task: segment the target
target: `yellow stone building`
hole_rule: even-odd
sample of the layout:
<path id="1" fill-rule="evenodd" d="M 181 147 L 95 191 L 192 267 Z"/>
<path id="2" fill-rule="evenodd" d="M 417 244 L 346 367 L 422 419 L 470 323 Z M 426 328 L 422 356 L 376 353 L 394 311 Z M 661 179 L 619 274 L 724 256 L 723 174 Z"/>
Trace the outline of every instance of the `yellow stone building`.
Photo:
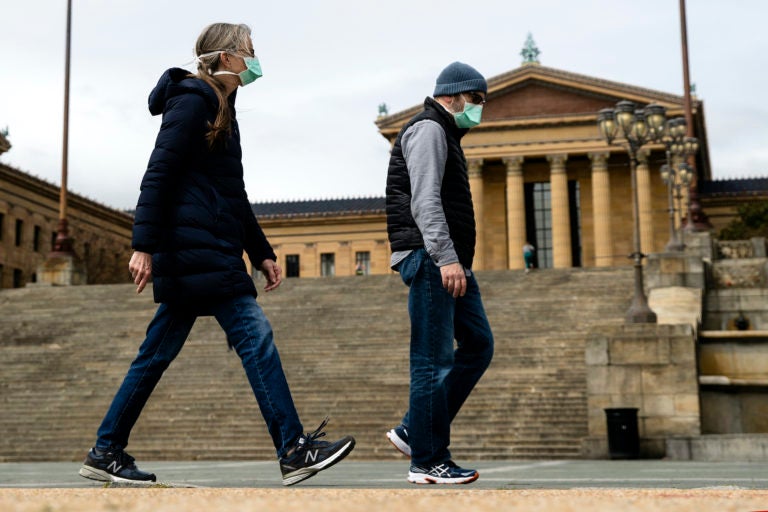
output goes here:
<path id="1" fill-rule="evenodd" d="M 462 144 L 467 158 L 478 230 L 475 269 L 524 269 L 522 248 L 527 240 L 537 247 L 538 267 L 556 268 L 631 265 L 633 217 L 630 164 L 626 148 L 604 142 L 597 129 L 597 111 L 614 107 L 619 100 L 631 100 L 641 107 L 652 103 L 665 106 L 668 118 L 684 115 L 684 97 L 527 63 L 507 73 L 489 79 L 488 100 L 483 113 L 483 122 L 464 137 Z M 348 208 L 318 201 L 314 212 L 304 202 L 255 205 L 257 214 L 285 269 L 293 267 L 298 257 L 300 271 L 288 273 L 304 277 L 356 274 L 361 252 L 367 252 L 370 263 L 364 273 L 389 273 L 389 251 L 382 197 L 381 208 L 360 209 L 357 215 L 349 215 Z M 662 252 L 670 237 L 667 186 L 658 172 L 667 159 L 663 144 L 644 146 L 639 153 L 637 167 L 641 246 L 643 253 Z M 701 183 L 711 179 L 702 102 L 693 100 L 694 135 L 701 141 L 696 166 Z M 375 120 L 381 135 L 393 143 L 402 126 L 423 107 L 420 100 L 414 107 Z M 387 162 L 382 162 L 381 175 L 386 173 Z"/>
<path id="2" fill-rule="evenodd" d="M 483 112 L 483 122 L 464 137 L 462 144 L 467 158 L 478 230 L 475 269 L 523 269 L 522 247 L 527 240 L 536 245 L 538 267 L 556 268 L 631 265 L 633 217 L 630 163 L 625 147 L 605 144 L 597 129 L 597 111 L 614 107 L 619 100 L 631 100 L 641 107 L 653 103 L 665 106 L 668 118 L 683 116 L 683 97 L 543 66 L 528 62 L 515 69 L 489 79 L 488 101 Z M 253 208 L 288 277 L 344 276 L 391 273 L 383 197 L 315 200 L 253 204 Z M 58 188 L 12 168 L 0 164 L 0 287 L 20 286 L 36 280 L 35 271 L 47 253 L 57 220 Z M 127 281 L 126 263 L 129 259 L 132 216 L 71 193 L 69 221 L 78 254 L 86 260 L 89 283 Z M 732 219 L 739 203 L 768 199 L 768 179 L 712 181 L 702 101 L 693 100 L 694 134 L 701 144 L 696 161 L 701 203 L 716 233 Z M 645 145 L 638 155 L 638 186 L 641 248 L 644 253 L 662 252 L 670 238 L 667 187 L 658 172 L 666 160 L 663 144 Z M 401 127 L 422 108 L 423 95 L 414 91 L 414 107 L 375 120 L 381 135 L 393 143 Z M 11 146 L 0 132 L 0 154 Z M 382 160 L 380 171 L 384 179 L 388 162 Z M 683 193 L 683 217 L 687 197 Z"/>
<path id="3" fill-rule="evenodd" d="M 48 258 L 56 235 L 59 211 L 59 187 L 0 163 L 0 288 L 18 288 L 38 281 L 37 273 L 40 266 Z M 98 284 L 124 282 L 129 280 L 127 265 L 131 253 L 130 244 L 133 218 L 130 214 L 113 209 L 76 194 L 68 194 L 68 215 L 70 236 L 74 239 L 74 251 L 83 262 L 88 284 Z M 4 150 L 0 136 L 0 153 Z"/>
<path id="4" fill-rule="evenodd" d="M 256 203 L 252 208 L 272 245 L 286 277 L 323 277 L 356 275 L 383 274 L 390 272 L 389 265 L 390 254 L 387 236 L 384 197 L 351 199 L 302 201 L 273 203 Z"/>

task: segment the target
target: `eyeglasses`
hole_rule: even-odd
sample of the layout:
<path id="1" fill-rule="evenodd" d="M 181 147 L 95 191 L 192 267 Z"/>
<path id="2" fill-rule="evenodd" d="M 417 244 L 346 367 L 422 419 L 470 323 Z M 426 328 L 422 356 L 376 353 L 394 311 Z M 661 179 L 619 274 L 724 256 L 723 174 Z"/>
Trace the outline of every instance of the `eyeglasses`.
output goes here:
<path id="1" fill-rule="evenodd" d="M 473 104 L 478 105 L 483 105 L 486 103 L 486 99 L 480 94 L 475 92 L 468 92 L 463 94 L 467 95 L 469 97 L 469 101 Z"/>

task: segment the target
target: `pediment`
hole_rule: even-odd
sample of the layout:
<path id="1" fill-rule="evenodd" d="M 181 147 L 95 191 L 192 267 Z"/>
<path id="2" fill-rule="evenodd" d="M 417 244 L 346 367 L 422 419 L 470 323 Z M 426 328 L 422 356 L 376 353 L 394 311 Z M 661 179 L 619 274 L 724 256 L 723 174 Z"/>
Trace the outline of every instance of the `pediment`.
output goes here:
<path id="1" fill-rule="evenodd" d="M 515 69 L 508 73 L 494 77 L 489 80 L 489 101 L 484 111 L 484 119 L 489 121 L 494 120 L 545 117 L 566 117 L 582 115 L 595 115 L 601 108 L 612 108 L 619 100 L 630 100 L 642 106 L 652 103 L 660 104 L 672 110 L 681 109 L 683 105 L 683 98 L 675 95 L 588 76 L 536 65 L 528 65 Z"/>
<path id="2" fill-rule="evenodd" d="M 616 103 L 616 99 L 610 96 L 552 83 L 536 79 L 530 79 L 516 84 L 489 96 L 489 100 L 483 111 L 483 121 L 490 121 L 541 116 L 558 116 L 595 113 L 601 109 L 612 106 Z"/>

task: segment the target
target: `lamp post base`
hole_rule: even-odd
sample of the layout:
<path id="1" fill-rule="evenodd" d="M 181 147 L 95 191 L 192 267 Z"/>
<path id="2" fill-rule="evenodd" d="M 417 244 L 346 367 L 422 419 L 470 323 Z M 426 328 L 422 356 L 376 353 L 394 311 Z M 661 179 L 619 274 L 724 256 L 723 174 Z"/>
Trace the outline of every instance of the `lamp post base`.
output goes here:
<path id="1" fill-rule="evenodd" d="M 633 300 L 631 305 L 628 310 L 625 318 L 627 323 L 657 323 L 657 314 L 650 309 L 643 287 L 643 282 L 642 253 L 637 252 L 633 254 L 635 260 L 634 269 L 634 277 L 635 287 Z"/>
<path id="2" fill-rule="evenodd" d="M 625 319 L 627 323 L 657 323 L 657 315 L 646 305 L 637 305 L 633 303 L 627 312 Z"/>

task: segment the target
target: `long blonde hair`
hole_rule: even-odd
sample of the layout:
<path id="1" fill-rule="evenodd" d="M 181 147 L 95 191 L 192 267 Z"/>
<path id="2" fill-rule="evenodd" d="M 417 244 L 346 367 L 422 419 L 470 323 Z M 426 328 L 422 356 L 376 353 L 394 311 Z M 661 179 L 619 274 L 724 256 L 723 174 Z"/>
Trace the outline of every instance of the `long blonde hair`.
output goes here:
<path id="1" fill-rule="evenodd" d="M 215 121 L 208 124 L 209 131 L 205 133 L 210 149 L 231 135 L 232 113 L 225 94 L 225 88 L 222 82 L 213 75 L 219 65 L 221 51 L 234 52 L 248 47 L 248 43 L 252 30 L 244 24 L 215 23 L 206 27 L 199 36 L 195 45 L 195 55 L 203 57 L 198 57 L 197 72 L 194 76 L 206 82 L 213 88 L 219 101 L 219 107 Z M 209 53 L 212 55 L 201 56 Z"/>

